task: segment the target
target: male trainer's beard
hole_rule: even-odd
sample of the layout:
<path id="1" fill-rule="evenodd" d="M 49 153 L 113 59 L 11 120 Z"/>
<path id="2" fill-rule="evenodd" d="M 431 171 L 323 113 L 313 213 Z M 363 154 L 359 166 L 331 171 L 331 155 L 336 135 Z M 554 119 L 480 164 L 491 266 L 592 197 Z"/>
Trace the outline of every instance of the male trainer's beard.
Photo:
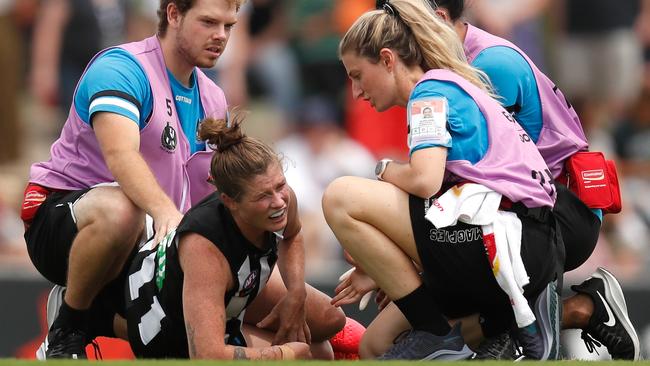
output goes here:
<path id="1" fill-rule="evenodd" d="M 201 57 L 193 54 L 191 48 L 187 46 L 192 44 L 188 41 L 179 33 L 177 36 L 177 40 L 178 50 L 179 54 L 190 64 L 200 68 L 210 68 L 214 66 L 220 57 L 223 53 L 225 49 L 226 41 L 221 41 L 215 42 L 214 46 L 219 48 L 219 56 L 213 60 L 201 61 Z M 199 54 L 205 50 L 202 47 L 198 52 Z"/>

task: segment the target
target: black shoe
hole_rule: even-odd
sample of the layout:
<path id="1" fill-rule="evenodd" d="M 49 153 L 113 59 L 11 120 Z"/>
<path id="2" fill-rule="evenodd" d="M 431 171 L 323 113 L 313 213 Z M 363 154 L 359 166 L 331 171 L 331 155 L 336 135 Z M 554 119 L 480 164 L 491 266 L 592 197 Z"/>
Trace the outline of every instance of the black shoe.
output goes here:
<path id="1" fill-rule="evenodd" d="M 519 328 L 515 331 L 517 335 L 519 345 L 521 346 L 522 355 L 528 360 L 547 360 L 546 352 L 547 346 L 545 346 L 545 339 L 544 337 L 538 328 L 536 322 L 523 328 Z"/>
<path id="2" fill-rule="evenodd" d="M 515 329 L 514 334 L 524 357 L 529 360 L 556 360 L 560 358 L 559 339 L 560 330 L 559 327 L 561 316 L 561 302 L 558 294 L 556 290 L 557 281 L 551 281 L 537 298 L 534 304 L 533 310 L 536 320 L 527 326 Z"/>
<path id="3" fill-rule="evenodd" d="M 438 336 L 426 331 L 418 330 L 412 330 L 384 354 L 377 359 L 381 360 L 442 360 L 447 361 L 468 359 L 474 354 L 466 345 L 460 333 L 460 324 L 456 324 L 448 334 L 444 336 Z"/>
<path id="4" fill-rule="evenodd" d="M 88 343 L 86 333 L 81 330 L 64 327 L 55 327 L 49 330 L 48 336 L 49 342 L 46 353 L 46 359 L 55 358 L 82 359 L 87 359 L 85 348 Z"/>
<path id="5" fill-rule="evenodd" d="M 594 304 L 594 312 L 591 317 L 588 326 L 582 331 L 582 337 L 589 351 L 593 352 L 597 346 L 604 345 L 608 350 L 613 359 L 638 360 L 640 351 L 639 340 L 635 330 L 628 316 L 626 303 L 619 283 L 611 273 L 602 268 L 598 268 L 592 276 L 579 285 L 575 285 L 571 287 L 574 291 L 590 296 Z"/>
<path id="6" fill-rule="evenodd" d="M 516 346 L 514 341 L 508 332 L 506 332 L 499 335 L 485 339 L 479 346 L 473 359 L 480 360 L 512 360 L 516 359 Z"/>
<path id="7" fill-rule="evenodd" d="M 65 287 L 55 285 L 49 293 L 46 307 L 47 321 L 47 328 L 50 330 L 54 321 L 57 317 L 62 303 L 65 291 Z M 36 352 L 36 358 L 39 360 L 46 360 L 46 353 L 48 346 L 49 342 L 49 338 L 47 334 L 44 340 Z"/>

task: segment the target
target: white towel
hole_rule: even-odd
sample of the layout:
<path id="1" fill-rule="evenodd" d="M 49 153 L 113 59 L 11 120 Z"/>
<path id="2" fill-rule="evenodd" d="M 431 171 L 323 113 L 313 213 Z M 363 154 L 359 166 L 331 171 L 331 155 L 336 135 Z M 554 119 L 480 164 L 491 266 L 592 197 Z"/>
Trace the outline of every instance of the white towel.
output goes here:
<path id="1" fill-rule="evenodd" d="M 535 321 L 535 317 L 523 294 L 523 287 L 529 283 L 529 279 L 521 257 L 521 222 L 515 213 L 498 210 L 502 195 L 482 185 L 476 184 L 465 184 L 461 186 L 454 186 L 437 199 L 424 216 L 437 228 L 442 228 L 455 225 L 459 221 L 469 224 L 481 226 L 485 245 L 493 272 L 498 284 L 509 297 L 513 308 L 518 327 L 524 327 Z"/>
<path id="2" fill-rule="evenodd" d="M 526 299 L 523 295 L 525 285 L 530 282 L 520 254 L 521 244 L 521 222 L 514 212 L 497 211 L 493 224 L 482 225 L 483 238 L 493 273 L 499 285 L 509 297 L 518 327 L 522 328 L 534 322 L 535 316 Z"/>
<path id="3" fill-rule="evenodd" d="M 501 200 L 501 195 L 487 187 L 477 184 L 465 184 L 459 187 L 455 186 L 451 188 L 435 201 L 426 214 L 426 219 L 433 223 L 437 228 L 441 228 L 454 225 L 459 221 L 469 223 L 475 225 L 483 225 L 491 223 L 494 219 L 493 213 L 497 211 Z"/>

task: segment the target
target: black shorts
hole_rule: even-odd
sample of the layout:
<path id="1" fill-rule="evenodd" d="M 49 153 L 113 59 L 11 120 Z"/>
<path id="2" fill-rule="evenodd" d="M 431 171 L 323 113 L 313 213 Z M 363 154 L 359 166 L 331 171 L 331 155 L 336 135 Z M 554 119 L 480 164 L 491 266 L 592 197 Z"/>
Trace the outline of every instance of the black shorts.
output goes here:
<path id="1" fill-rule="evenodd" d="M 92 188 L 69 192 L 54 192 L 50 194 L 38 209 L 31 224 L 24 234 L 30 259 L 36 268 L 45 278 L 54 283 L 66 287 L 69 254 L 73 242 L 78 232 L 72 206 Z M 127 273 L 124 269 L 117 278 L 106 285 L 98 294 L 91 307 L 91 335 L 111 336 L 113 316 L 116 313 L 124 315 L 124 286 Z"/>
<path id="2" fill-rule="evenodd" d="M 410 195 L 410 215 L 416 244 L 423 268 L 423 280 L 431 292 L 444 315 L 450 318 L 457 318 L 477 313 L 481 314 L 483 329 L 487 336 L 493 336 L 507 329 L 514 319 L 508 296 L 499 286 L 492 272 L 483 242 L 481 227 L 462 223 L 441 229 L 435 228 L 425 217 L 425 199 Z M 531 282 L 524 288 L 524 295 L 529 301 L 534 300 L 550 281 L 557 277 L 559 255 L 556 250 L 557 237 L 554 228 L 552 214 L 542 223 L 538 219 L 517 214 L 522 222 L 522 236 L 521 255 Z"/>
<path id="3" fill-rule="evenodd" d="M 572 192 L 564 185 L 556 183 L 558 195 L 553 211 L 565 245 L 566 257 L 564 271 L 567 272 L 577 268 L 581 265 L 589 258 L 596 246 L 598 239 L 601 223 L 600 219 Z"/>
<path id="4" fill-rule="evenodd" d="M 30 259 L 36 268 L 45 278 L 54 283 L 62 286 L 66 285 L 69 252 L 73 241 L 77 234 L 76 220 L 72 208 L 75 202 L 84 196 L 91 188 L 69 192 L 54 192 L 48 195 L 46 199 L 38 209 L 31 224 L 25 233 L 25 238 Z"/>

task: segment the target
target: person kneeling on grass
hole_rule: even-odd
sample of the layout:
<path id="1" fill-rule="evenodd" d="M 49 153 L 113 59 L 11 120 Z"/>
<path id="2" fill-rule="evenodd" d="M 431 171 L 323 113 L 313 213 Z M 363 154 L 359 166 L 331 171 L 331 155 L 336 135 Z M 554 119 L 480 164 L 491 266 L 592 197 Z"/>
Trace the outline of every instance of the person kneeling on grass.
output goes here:
<path id="1" fill-rule="evenodd" d="M 304 283 L 304 251 L 295 193 L 286 182 L 280 158 L 270 147 L 256 139 L 244 135 L 240 129 L 242 114 L 235 114 L 231 121 L 207 119 L 200 126 L 199 135 L 216 149 L 211 165 L 211 176 L 217 189 L 188 211 L 177 229 L 159 243 L 150 242 L 140 249 L 130 266 L 126 294 L 128 337 L 136 357 L 159 358 L 236 359 L 288 359 L 333 358 L 332 350 L 327 340 L 344 327 L 345 313 L 329 304 L 331 298 Z"/>
<path id="2" fill-rule="evenodd" d="M 359 268 L 382 289 L 403 315 L 412 330 L 380 355 L 379 359 L 458 360 L 474 356 L 458 323 L 452 326 L 447 321 L 479 313 L 484 321 L 482 327 L 487 337 L 501 334 L 516 323 L 516 333 L 526 358 L 544 360 L 558 358 L 557 322 L 560 311 L 558 298 L 563 266 L 563 246 L 552 211 L 558 194 L 548 168 L 536 147 L 510 115 L 495 99 L 484 73 L 468 64 L 458 35 L 436 16 L 434 10 L 424 2 L 401 0 L 382 1 L 378 9 L 363 14 L 345 34 L 339 46 L 339 55 L 350 78 L 353 96 L 367 101 L 379 112 L 397 105 L 407 108 L 409 161 L 404 164 L 383 158 L 376 166 L 377 181 L 353 177 L 340 177 L 329 185 L 323 197 L 325 218 L 341 244 Z M 343 298 L 357 296 L 354 287 L 343 285 L 338 288 L 335 305 Z"/>

